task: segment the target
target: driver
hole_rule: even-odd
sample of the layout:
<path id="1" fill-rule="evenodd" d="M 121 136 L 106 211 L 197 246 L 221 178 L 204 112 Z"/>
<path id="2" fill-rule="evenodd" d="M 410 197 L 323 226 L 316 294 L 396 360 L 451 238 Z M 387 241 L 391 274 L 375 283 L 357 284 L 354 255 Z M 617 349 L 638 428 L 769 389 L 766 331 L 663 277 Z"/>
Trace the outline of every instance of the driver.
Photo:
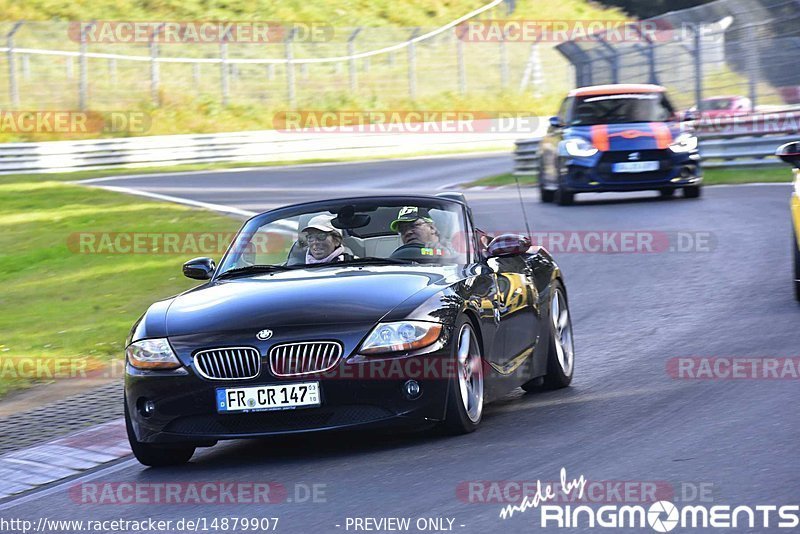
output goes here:
<path id="1" fill-rule="evenodd" d="M 433 220 L 426 209 L 413 206 L 405 206 L 400 209 L 397 217 L 390 225 L 390 229 L 400 235 L 403 245 L 397 249 L 395 253 L 404 249 L 418 248 L 424 251 L 430 250 L 432 255 L 442 255 L 450 253 L 449 249 L 441 240 L 440 234 Z"/>
<path id="2" fill-rule="evenodd" d="M 343 237 L 340 230 L 332 226 L 331 221 L 334 217 L 323 214 L 313 217 L 305 228 L 301 230 L 301 236 L 308 245 L 305 258 L 305 264 L 314 264 L 347 261 L 354 258 L 343 245 Z"/>

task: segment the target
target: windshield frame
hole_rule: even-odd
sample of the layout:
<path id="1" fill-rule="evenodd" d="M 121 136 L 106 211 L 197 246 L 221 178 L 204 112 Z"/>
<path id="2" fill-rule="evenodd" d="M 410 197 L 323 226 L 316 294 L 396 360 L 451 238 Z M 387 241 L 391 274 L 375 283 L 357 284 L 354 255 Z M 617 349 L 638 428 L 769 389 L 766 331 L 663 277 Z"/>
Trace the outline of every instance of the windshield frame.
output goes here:
<path id="1" fill-rule="evenodd" d="M 392 195 L 390 196 L 370 196 L 341 198 L 303 203 L 286 206 L 267 211 L 254 216 L 247 220 L 237 232 L 219 263 L 210 282 L 214 282 L 221 276 L 235 267 L 228 264 L 232 258 L 238 257 L 239 253 L 235 250 L 241 234 L 252 234 L 260 228 L 272 222 L 313 212 L 328 211 L 332 208 L 355 204 L 374 204 L 399 208 L 406 205 L 418 204 L 424 207 L 445 209 L 455 212 L 460 212 L 459 221 L 464 237 L 463 241 L 465 249 L 464 254 L 467 264 L 476 261 L 476 255 L 472 241 L 473 230 L 468 215 L 469 209 L 467 205 L 459 201 L 443 197 L 424 195 Z M 301 271 L 307 269 L 307 264 L 288 267 L 287 271 L 294 270 Z M 328 266 L 340 268 L 348 266 L 348 262 L 335 262 Z M 438 263 L 421 263 L 418 265 L 443 265 Z M 363 262 L 354 266 L 364 266 Z"/>

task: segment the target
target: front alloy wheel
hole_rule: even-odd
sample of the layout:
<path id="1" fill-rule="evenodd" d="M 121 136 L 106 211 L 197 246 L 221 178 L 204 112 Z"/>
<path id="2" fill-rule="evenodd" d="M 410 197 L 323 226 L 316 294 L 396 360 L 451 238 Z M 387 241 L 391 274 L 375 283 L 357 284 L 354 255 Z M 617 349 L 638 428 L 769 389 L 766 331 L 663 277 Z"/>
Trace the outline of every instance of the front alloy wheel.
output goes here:
<path id="1" fill-rule="evenodd" d="M 574 368 L 574 349 L 571 320 L 565 292 L 560 282 L 556 281 L 553 285 L 553 294 L 550 305 L 550 321 L 551 337 L 548 355 L 548 370 L 544 380 L 545 387 L 549 389 L 563 388 L 571 384 Z"/>
<path id="2" fill-rule="evenodd" d="M 455 340 L 456 376 L 451 379 L 448 395 L 447 415 L 444 423 L 446 428 L 453 433 L 462 434 L 474 431 L 477 427 L 481 420 L 484 400 L 484 384 L 482 355 L 477 338 L 470 321 L 466 318 L 462 318 L 456 330 L 457 336 Z"/>

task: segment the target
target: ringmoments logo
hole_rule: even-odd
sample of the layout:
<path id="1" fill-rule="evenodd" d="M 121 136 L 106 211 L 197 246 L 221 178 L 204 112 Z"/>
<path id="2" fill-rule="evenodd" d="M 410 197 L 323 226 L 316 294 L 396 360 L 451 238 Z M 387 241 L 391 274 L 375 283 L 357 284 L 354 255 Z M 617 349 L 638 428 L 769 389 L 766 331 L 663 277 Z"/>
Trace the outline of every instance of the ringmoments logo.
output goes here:
<path id="1" fill-rule="evenodd" d="M 539 509 L 539 526 L 543 528 L 649 528 L 658 533 L 670 532 L 676 529 L 740 528 L 759 529 L 769 528 L 792 529 L 800 527 L 800 505 L 775 505 L 763 504 L 751 505 L 695 504 L 678 505 L 665 499 L 648 505 L 611 504 L 594 507 L 589 505 L 545 504 L 556 500 L 557 494 L 553 484 L 544 484 L 537 480 L 535 493 L 525 497 L 520 503 L 504 506 L 498 515 L 503 521 L 531 509 Z M 574 494 L 575 501 L 583 499 L 587 484 L 586 478 L 582 475 L 575 479 L 567 479 L 566 468 L 560 470 L 560 491 L 567 496 Z"/>

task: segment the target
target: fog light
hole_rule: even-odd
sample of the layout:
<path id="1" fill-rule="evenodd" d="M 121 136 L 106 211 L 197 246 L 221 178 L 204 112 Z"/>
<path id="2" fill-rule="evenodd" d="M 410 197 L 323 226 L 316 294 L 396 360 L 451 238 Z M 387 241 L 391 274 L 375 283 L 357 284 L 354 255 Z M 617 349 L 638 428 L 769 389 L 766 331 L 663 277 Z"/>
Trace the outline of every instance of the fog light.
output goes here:
<path id="1" fill-rule="evenodd" d="M 149 417 L 153 414 L 155 410 L 155 406 L 154 401 L 141 399 L 138 403 L 141 415 L 145 417 Z"/>
<path id="2" fill-rule="evenodd" d="M 421 387 L 417 381 L 413 380 L 408 380 L 403 387 L 404 392 L 407 398 L 411 400 L 418 398 L 421 394 Z"/>
<path id="3" fill-rule="evenodd" d="M 681 176 L 683 179 L 687 179 L 693 176 L 694 172 L 693 168 L 688 166 L 684 166 L 681 171 Z"/>

